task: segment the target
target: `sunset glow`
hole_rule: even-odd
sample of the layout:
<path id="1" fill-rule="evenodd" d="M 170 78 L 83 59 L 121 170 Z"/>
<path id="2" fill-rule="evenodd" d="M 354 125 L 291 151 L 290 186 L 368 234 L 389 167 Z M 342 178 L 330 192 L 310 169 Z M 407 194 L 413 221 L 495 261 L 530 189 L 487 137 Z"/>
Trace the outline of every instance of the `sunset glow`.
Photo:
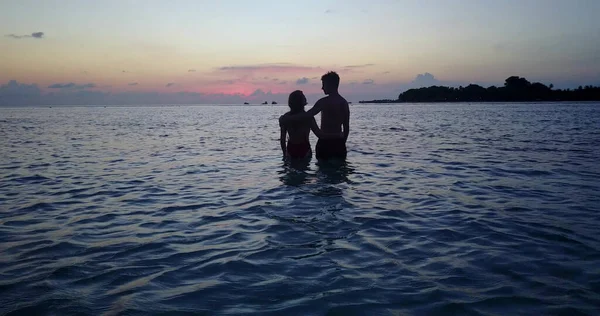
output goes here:
<path id="1" fill-rule="evenodd" d="M 341 90 L 352 100 L 396 97 L 398 93 L 412 87 L 434 85 L 501 84 L 506 77 L 516 75 L 561 87 L 600 83 L 600 52 L 596 45 L 600 40 L 600 25 L 594 15 L 600 8 L 600 2 L 582 0 L 571 3 L 563 1 L 431 1 L 424 3 L 409 1 L 306 1 L 302 3 L 261 1 L 232 1 L 214 2 L 200 1 L 150 2 L 122 1 L 85 2 L 79 1 L 28 1 L 0 3 L 0 28 L 4 33 L 0 39 L 0 83 L 4 94 L 36 90 L 40 94 L 61 94 L 68 102 L 68 95 L 74 93 L 94 95 L 101 104 L 107 94 L 118 104 L 118 94 L 165 94 L 164 99 L 173 102 L 228 102 L 285 100 L 289 92 L 298 89 L 306 91 L 313 100 L 320 95 L 320 76 L 330 70 L 338 71 L 342 79 Z M 199 94 L 196 99 L 177 99 L 175 94 Z M 425 72 L 433 75 L 417 77 Z"/>

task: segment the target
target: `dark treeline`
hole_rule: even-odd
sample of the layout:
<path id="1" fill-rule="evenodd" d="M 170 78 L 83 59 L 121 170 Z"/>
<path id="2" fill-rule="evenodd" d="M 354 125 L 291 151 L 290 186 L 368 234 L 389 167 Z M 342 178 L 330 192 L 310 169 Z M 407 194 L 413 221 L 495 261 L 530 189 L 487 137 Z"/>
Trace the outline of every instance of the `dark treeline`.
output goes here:
<path id="1" fill-rule="evenodd" d="M 474 84 L 457 88 L 441 86 L 433 86 L 425 88 L 411 89 L 400 94 L 396 100 L 384 100 L 360 101 L 360 103 L 425 102 L 510 102 L 537 101 L 600 101 L 600 87 L 592 86 L 580 86 L 576 89 L 553 89 L 552 83 L 548 86 L 538 82 L 532 84 L 527 79 L 516 76 L 511 76 L 505 80 L 504 86 L 500 87 L 492 86 L 487 88 Z"/>

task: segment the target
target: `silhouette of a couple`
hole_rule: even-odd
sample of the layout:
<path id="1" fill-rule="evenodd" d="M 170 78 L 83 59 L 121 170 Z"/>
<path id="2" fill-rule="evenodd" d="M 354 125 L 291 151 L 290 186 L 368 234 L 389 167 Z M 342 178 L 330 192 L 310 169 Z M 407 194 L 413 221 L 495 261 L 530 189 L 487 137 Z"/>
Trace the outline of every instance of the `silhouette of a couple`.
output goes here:
<path id="1" fill-rule="evenodd" d="M 321 77 L 323 91 L 327 96 L 318 100 L 312 108 L 305 112 L 304 108 L 308 101 L 301 90 L 296 90 L 289 95 L 288 104 L 291 110 L 278 118 L 281 132 L 280 141 L 282 151 L 285 158 L 292 159 L 311 159 L 312 153 L 309 136 L 311 129 L 318 138 L 315 150 L 317 160 L 345 160 L 347 152 L 346 143 L 349 133 L 349 108 L 348 103 L 338 92 L 340 77 L 336 72 L 329 72 Z M 314 117 L 317 113 L 321 113 L 321 124 L 320 129 Z"/>

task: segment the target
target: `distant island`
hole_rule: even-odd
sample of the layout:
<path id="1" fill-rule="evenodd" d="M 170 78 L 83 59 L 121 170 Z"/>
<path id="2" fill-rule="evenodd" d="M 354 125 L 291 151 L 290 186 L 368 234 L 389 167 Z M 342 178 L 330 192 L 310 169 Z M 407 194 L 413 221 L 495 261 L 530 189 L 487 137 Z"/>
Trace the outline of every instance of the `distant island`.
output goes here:
<path id="1" fill-rule="evenodd" d="M 263 105 L 267 105 L 270 104 L 266 101 L 262 102 L 264 103 L 260 103 Z M 275 101 L 272 101 L 271 103 L 272 105 L 276 105 L 279 104 Z M 250 105 L 250 103 L 249 102 L 245 102 L 242 104 L 246 105 Z"/>
<path id="2" fill-rule="evenodd" d="M 408 102 L 412 103 L 423 102 L 509 102 L 554 101 L 600 101 L 600 87 L 593 86 L 589 85 L 584 87 L 580 86 L 576 89 L 553 89 L 552 83 L 548 86 L 538 82 L 531 83 L 524 78 L 516 76 L 511 76 L 505 80 L 504 86 L 500 87 L 492 86 L 485 88 L 475 84 L 471 84 L 465 87 L 460 86 L 459 88 L 440 86 L 433 86 L 415 89 L 410 89 L 400 94 L 396 100 L 389 99 L 365 101 L 361 101 L 358 103 L 399 103 Z"/>

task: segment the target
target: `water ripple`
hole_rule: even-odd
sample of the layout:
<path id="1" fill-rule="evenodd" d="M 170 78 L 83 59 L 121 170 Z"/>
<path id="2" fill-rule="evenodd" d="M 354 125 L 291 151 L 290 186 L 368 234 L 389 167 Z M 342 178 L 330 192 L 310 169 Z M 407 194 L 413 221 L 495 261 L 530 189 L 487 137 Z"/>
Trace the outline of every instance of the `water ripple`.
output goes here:
<path id="1" fill-rule="evenodd" d="M 423 104 L 405 105 L 353 106 L 348 163 L 338 166 L 314 162 L 288 165 L 279 158 L 276 118 L 286 109 L 282 107 L 192 106 L 154 107 L 71 107 L 0 109 L 0 176 L 0 315 L 58 314 L 124 315 L 177 314 L 413 315 L 430 314 L 501 315 L 512 314 L 596 314 L 600 307 L 600 237 L 599 132 L 600 114 L 595 104 Z"/>

